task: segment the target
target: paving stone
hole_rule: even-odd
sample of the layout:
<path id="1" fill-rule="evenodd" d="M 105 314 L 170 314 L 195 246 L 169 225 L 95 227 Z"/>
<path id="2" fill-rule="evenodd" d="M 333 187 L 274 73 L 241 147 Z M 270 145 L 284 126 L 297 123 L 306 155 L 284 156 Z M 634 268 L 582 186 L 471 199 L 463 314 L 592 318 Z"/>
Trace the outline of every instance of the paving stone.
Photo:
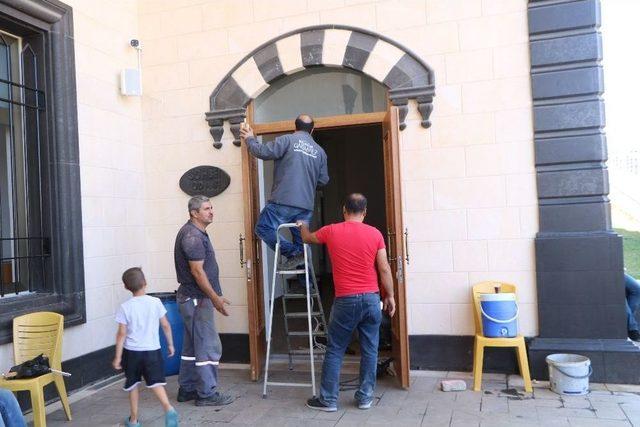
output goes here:
<path id="1" fill-rule="evenodd" d="M 626 420 L 612 420 L 596 419 L 596 420 L 581 418 L 569 418 L 569 422 L 572 426 L 587 427 L 616 427 L 633 426 L 630 422 Z"/>
<path id="2" fill-rule="evenodd" d="M 473 373 L 471 372 L 450 371 L 449 371 L 447 374 L 446 378 L 449 379 L 473 379 Z"/>
<path id="3" fill-rule="evenodd" d="M 417 378 L 413 384 L 412 382 L 411 391 L 414 392 L 432 392 L 436 390 L 439 386 L 441 380 L 435 378 L 431 378 L 425 377 L 427 378 Z"/>
<path id="4" fill-rule="evenodd" d="M 441 371 L 421 370 L 420 370 L 411 371 L 411 373 L 412 378 L 428 377 L 435 378 L 446 378 L 446 377 L 448 373 L 447 371 Z"/>
<path id="5" fill-rule="evenodd" d="M 469 403 L 478 404 L 482 401 L 484 394 L 479 392 L 465 393 L 456 393 L 456 397 L 455 401 L 461 404 L 465 404 Z"/>
<path id="6" fill-rule="evenodd" d="M 623 403 L 619 406 L 625 414 L 628 420 L 635 426 L 640 426 L 640 406 L 628 403 Z"/>
<path id="7" fill-rule="evenodd" d="M 625 414 L 621 408 L 619 404 L 614 403 L 610 403 L 594 402 L 593 407 L 597 417 L 603 419 L 622 420 L 626 420 L 627 418 Z"/>
<path id="8" fill-rule="evenodd" d="M 606 384 L 607 389 L 614 392 L 629 392 L 640 393 L 640 385 L 636 385 L 616 384 Z"/>
<path id="9" fill-rule="evenodd" d="M 560 395 L 554 392 L 549 389 L 541 388 L 535 388 L 533 393 L 535 398 L 538 399 L 556 399 L 560 398 Z"/>
<path id="10" fill-rule="evenodd" d="M 425 415 L 428 405 L 428 401 L 412 401 L 408 402 L 406 400 L 400 408 L 398 414 Z"/>
<path id="11" fill-rule="evenodd" d="M 600 391 L 607 390 L 607 385 L 602 383 L 590 383 L 589 386 L 589 390 L 592 391 Z"/>
<path id="12" fill-rule="evenodd" d="M 589 418 L 595 418 L 596 416 L 594 411 L 589 409 L 558 408 L 543 408 L 537 407 L 538 417 L 541 421 L 546 421 L 547 419 L 562 418 L 570 418 L 568 417 L 576 418 L 580 417 Z"/>
<path id="13" fill-rule="evenodd" d="M 375 412 L 371 410 L 367 411 L 363 411 L 359 410 L 357 411 L 347 410 L 339 420 L 336 424 L 336 426 L 355 426 L 364 425 L 371 415 Z"/>
<path id="14" fill-rule="evenodd" d="M 509 411 L 509 407 L 508 400 L 503 398 L 483 397 L 481 403 L 481 412 L 486 413 L 491 413 L 495 414 L 499 413 L 503 413 L 507 414 Z"/>
<path id="15" fill-rule="evenodd" d="M 340 409 L 340 408 L 335 412 L 331 412 L 317 411 L 317 416 L 316 414 L 315 419 L 321 420 L 334 421 L 336 422 L 346 413 L 346 409 Z"/>
<path id="16" fill-rule="evenodd" d="M 594 386 L 588 396 L 560 396 L 547 389 L 544 381 L 534 385 L 535 393 L 514 396 L 500 391 L 513 386 L 520 392 L 518 376 L 500 376 L 505 381 L 485 378 L 484 386 L 490 388 L 491 394 L 469 391 L 454 393 L 444 393 L 437 390 L 439 378 L 468 376 L 465 381 L 471 381 L 469 373 L 430 373 L 413 378 L 411 390 L 399 390 L 391 377 L 381 380 L 375 392 L 376 400 L 370 410 L 358 410 L 354 402 L 352 390 L 340 392 L 339 411 L 332 413 L 311 410 L 305 407 L 305 401 L 311 395 L 310 390 L 297 388 L 271 387 L 267 400 L 262 398 L 262 384 L 249 381 L 247 371 L 226 370 L 220 377 L 225 389 L 238 397 L 234 403 L 223 408 L 196 407 L 191 403 L 175 403 L 177 388 L 177 377 L 168 378 L 167 392 L 181 416 L 181 424 L 195 427 L 202 426 L 223 425 L 227 427 L 261 425 L 282 427 L 289 426 L 332 426 L 383 425 L 387 427 L 420 425 L 429 426 L 524 426 L 541 425 L 545 427 L 560 426 L 617 426 L 640 425 L 640 394 L 622 387 L 610 392 L 605 386 Z M 114 426 L 123 421 L 128 411 L 128 395 L 121 390 L 122 380 L 112 384 L 76 401 L 72 399 L 73 422 L 66 422 L 63 411 L 57 410 L 48 416 L 48 425 L 56 427 Z M 164 421 L 160 405 L 152 394 L 145 391 L 141 394 L 140 415 L 147 426 L 163 427 Z M 277 373 L 284 379 L 295 381 L 308 379 L 308 373 L 300 372 L 291 373 L 285 370 Z"/>
<path id="17" fill-rule="evenodd" d="M 561 396 L 561 400 L 563 404 L 563 407 L 568 408 L 583 409 L 587 409 L 592 407 L 591 403 L 587 397 Z"/>
<path id="18" fill-rule="evenodd" d="M 515 426 L 522 427 L 528 427 L 539 426 L 537 418 L 531 419 L 525 419 L 512 416 L 508 414 L 492 414 L 492 417 L 483 417 L 480 423 L 480 427 L 511 427 Z"/>

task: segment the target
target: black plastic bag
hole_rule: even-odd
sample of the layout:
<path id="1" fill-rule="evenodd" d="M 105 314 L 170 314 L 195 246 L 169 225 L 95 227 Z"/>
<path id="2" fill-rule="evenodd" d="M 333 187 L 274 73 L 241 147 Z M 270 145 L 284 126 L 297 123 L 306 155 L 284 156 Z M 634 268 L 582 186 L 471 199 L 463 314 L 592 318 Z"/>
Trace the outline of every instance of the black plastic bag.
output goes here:
<path id="1" fill-rule="evenodd" d="M 11 368 L 6 376 L 6 379 L 25 379 L 38 377 L 51 372 L 51 369 L 49 364 L 49 360 L 43 353 L 33 358 Z"/>

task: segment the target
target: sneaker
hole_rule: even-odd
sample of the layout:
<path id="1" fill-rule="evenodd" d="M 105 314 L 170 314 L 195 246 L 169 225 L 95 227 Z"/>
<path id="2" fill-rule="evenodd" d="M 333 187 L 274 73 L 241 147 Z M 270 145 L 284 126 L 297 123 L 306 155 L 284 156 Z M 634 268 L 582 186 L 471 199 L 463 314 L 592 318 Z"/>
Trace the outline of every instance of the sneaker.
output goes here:
<path id="1" fill-rule="evenodd" d="M 173 408 L 166 412 L 165 417 L 165 427 L 178 427 L 178 414 L 174 408 Z"/>
<path id="2" fill-rule="evenodd" d="M 279 264 L 279 270 L 283 271 L 287 271 L 296 270 L 298 266 L 304 266 L 304 254 L 299 254 L 285 259 Z"/>
<path id="3" fill-rule="evenodd" d="M 315 397 L 314 398 L 308 399 L 306 405 L 309 408 L 326 412 L 335 412 L 337 411 L 337 407 L 333 407 L 325 404 L 321 402 L 319 398 Z"/>
<path id="4" fill-rule="evenodd" d="M 127 417 L 125 420 L 125 427 L 141 427 L 139 420 L 137 422 L 133 423 L 130 421 L 130 417 Z"/>
<path id="5" fill-rule="evenodd" d="M 227 405 L 231 403 L 236 399 L 229 394 L 221 393 L 216 391 L 213 395 L 207 398 L 197 398 L 195 402 L 195 406 L 222 406 Z"/>
<path id="6" fill-rule="evenodd" d="M 637 330 L 630 330 L 632 331 L 628 331 L 628 336 L 631 340 L 636 342 L 640 342 L 640 332 Z"/>
<path id="7" fill-rule="evenodd" d="M 374 400 L 370 400 L 366 402 L 358 402 L 358 408 L 362 410 L 366 410 L 371 408 L 373 401 Z"/>
<path id="8" fill-rule="evenodd" d="M 187 391 L 180 387 L 178 391 L 177 400 L 179 402 L 185 402 L 193 400 L 196 400 L 198 396 L 196 391 L 195 390 L 191 391 Z"/>

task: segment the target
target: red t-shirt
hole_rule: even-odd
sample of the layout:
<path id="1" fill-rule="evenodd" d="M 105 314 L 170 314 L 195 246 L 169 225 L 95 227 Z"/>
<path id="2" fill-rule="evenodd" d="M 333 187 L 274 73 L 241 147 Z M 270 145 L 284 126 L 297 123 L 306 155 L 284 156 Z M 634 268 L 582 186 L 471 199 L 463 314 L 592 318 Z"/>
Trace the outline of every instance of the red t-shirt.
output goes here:
<path id="1" fill-rule="evenodd" d="M 340 297 L 364 293 L 378 292 L 379 288 L 375 261 L 378 250 L 386 248 L 382 234 L 375 228 L 360 222 L 352 221 L 343 222 L 322 227 L 315 234 L 320 243 L 326 244 L 332 264 L 335 296 Z"/>

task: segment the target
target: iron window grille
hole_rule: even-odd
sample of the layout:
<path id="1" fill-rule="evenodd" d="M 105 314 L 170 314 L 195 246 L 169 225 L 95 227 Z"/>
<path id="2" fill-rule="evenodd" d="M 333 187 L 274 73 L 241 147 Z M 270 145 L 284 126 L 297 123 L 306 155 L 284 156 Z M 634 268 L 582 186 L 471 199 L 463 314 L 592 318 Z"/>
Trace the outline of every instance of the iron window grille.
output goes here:
<path id="1" fill-rule="evenodd" d="M 8 218 L 0 230 L 0 266 L 4 266 L 0 283 L 0 344 L 12 342 L 12 321 L 16 316 L 37 311 L 52 311 L 64 315 L 65 327 L 86 322 L 78 128 L 73 11 L 71 7 L 58 0 L 0 0 L 0 126 L 0 152 L 0 186 L 5 189 L 0 196 L 0 217 Z M 17 40 L 21 41 L 9 55 L 6 47 Z"/>
<path id="2" fill-rule="evenodd" d="M 2 176 L 0 176 L 0 298 L 10 295 L 47 289 L 47 278 L 45 272 L 45 263 L 50 254 L 50 242 L 48 237 L 44 237 L 42 207 L 41 179 L 42 175 L 41 140 L 40 124 L 46 122 L 46 93 L 38 87 L 38 59 L 30 43 L 22 44 L 22 39 L 5 33 L 0 33 L 0 139 L 0 156 Z"/>

